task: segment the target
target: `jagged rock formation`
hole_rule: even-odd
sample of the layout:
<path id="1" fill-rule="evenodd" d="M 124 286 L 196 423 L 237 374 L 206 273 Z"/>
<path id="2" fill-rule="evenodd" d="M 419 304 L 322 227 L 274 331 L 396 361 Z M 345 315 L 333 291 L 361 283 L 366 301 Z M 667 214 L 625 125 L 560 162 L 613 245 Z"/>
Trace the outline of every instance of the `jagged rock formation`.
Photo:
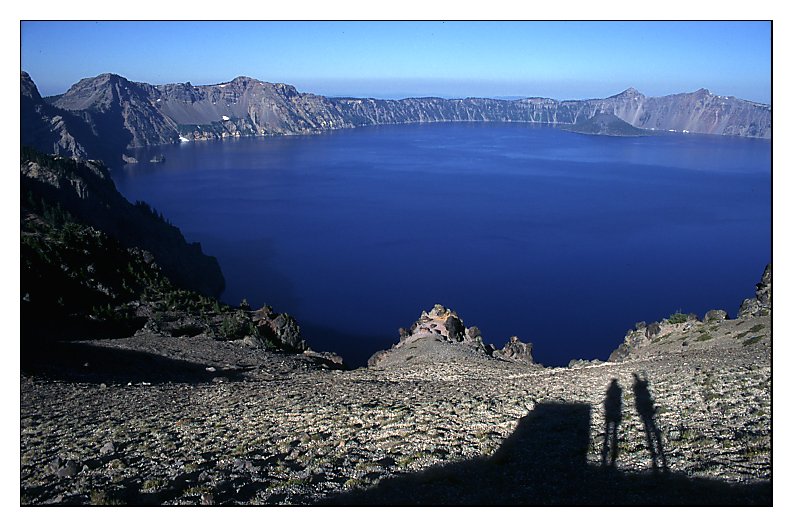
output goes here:
<path id="1" fill-rule="evenodd" d="M 266 305 L 253 313 L 253 321 L 257 326 L 261 335 L 276 342 L 280 342 L 285 349 L 293 350 L 302 352 L 309 349 L 301 335 L 299 326 L 293 317 L 285 313 L 281 314 L 275 312 L 271 306 Z"/>
<path id="2" fill-rule="evenodd" d="M 764 271 L 760 282 L 756 284 L 756 289 L 755 298 L 744 300 L 739 310 L 738 318 L 748 318 L 760 316 L 766 316 L 770 314 L 772 306 L 772 266 L 768 263 Z"/>
<path id="3" fill-rule="evenodd" d="M 648 324 L 639 321 L 633 330 L 629 330 L 620 346 L 611 353 L 608 360 L 612 362 L 632 360 L 638 357 L 646 357 L 650 354 L 668 354 L 674 351 L 706 347 L 710 349 L 727 348 L 740 344 L 746 346 L 770 337 L 771 323 L 771 263 L 764 270 L 761 281 L 756 285 L 756 297 L 742 301 L 737 320 L 729 320 L 725 310 L 709 310 L 701 320 L 694 314 L 685 315 L 677 313 L 661 321 Z M 750 319 L 754 322 L 750 327 L 746 327 L 745 323 Z"/>
<path id="4" fill-rule="evenodd" d="M 512 336 L 508 342 L 504 346 L 501 350 L 494 350 L 492 354 L 495 357 L 518 362 L 523 362 L 531 364 L 534 363 L 532 352 L 533 347 L 532 343 L 524 343 L 516 336 Z"/>
<path id="5" fill-rule="evenodd" d="M 641 129 L 771 138 L 771 106 L 712 94 L 706 90 L 661 97 L 647 97 L 632 88 L 609 98 L 574 101 L 560 101 L 544 98 L 505 100 L 480 98 L 446 99 L 429 97 L 386 100 L 367 98 L 334 98 L 299 92 L 291 85 L 265 82 L 247 77 L 238 77 L 226 83 L 204 86 L 182 83 L 157 86 L 131 81 L 112 73 L 81 80 L 61 96 L 42 100 L 29 76 L 22 72 L 22 101 L 23 143 L 41 147 L 52 144 L 53 151 L 74 155 L 99 157 L 111 163 L 121 162 L 127 148 L 184 141 L 258 135 L 302 134 L 369 125 L 461 121 L 519 122 L 576 125 L 601 114 L 612 115 L 631 126 Z"/>
<path id="6" fill-rule="evenodd" d="M 38 205 L 44 202 L 109 235 L 128 247 L 138 247 L 151 253 L 165 274 L 178 286 L 212 296 L 220 295 L 225 285 L 220 268 L 215 258 L 203 254 L 199 243 L 188 243 L 177 227 L 169 224 L 146 204 L 131 205 L 117 190 L 106 168 L 99 162 L 68 159 L 43 155 L 29 149 L 23 149 L 20 168 L 22 198 Z"/>
<path id="7" fill-rule="evenodd" d="M 531 352 L 533 347 L 531 343 L 524 343 L 514 336 L 508 341 L 502 349 L 497 349 L 491 344 L 485 344 L 480 331 L 477 326 L 466 327 L 463 321 L 455 311 L 446 308 L 437 303 L 429 312 L 423 311 L 417 321 L 407 330 L 400 328 L 400 341 L 390 349 L 377 352 L 368 361 L 368 367 L 393 367 L 415 359 L 419 362 L 444 362 L 447 356 L 459 354 L 469 357 L 493 359 L 530 364 L 534 364 Z"/>
<path id="8" fill-rule="evenodd" d="M 450 342 L 474 342 L 481 343 L 481 334 L 475 325 L 467 330 L 461 318 L 453 311 L 437 303 L 429 312 L 423 311 L 419 319 L 406 331 L 400 328 L 400 343 L 396 346 L 403 346 L 429 335 L 437 335 Z"/>

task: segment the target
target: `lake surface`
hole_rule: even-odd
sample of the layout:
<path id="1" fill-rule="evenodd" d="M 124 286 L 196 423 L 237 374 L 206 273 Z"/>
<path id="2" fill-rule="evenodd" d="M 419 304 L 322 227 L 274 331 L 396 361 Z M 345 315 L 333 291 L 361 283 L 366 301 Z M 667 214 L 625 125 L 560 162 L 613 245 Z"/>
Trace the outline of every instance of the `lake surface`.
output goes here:
<path id="1" fill-rule="evenodd" d="M 703 313 L 717 307 L 734 316 L 742 300 L 753 295 L 754 286 L 771 257 L 771 147 L 769 141 L 692 135 L 670 135 L 633 138 L 584 136 L 534 124 L 442 123 L 358 128 L 319 135 L 188 143 L 139 151 L 140 160 L 164 153 L 164 164 L 141 163 L 114 169 L 115 184 L 128 199 L 147 201 L 219 261 L 228 284 L 222 300 L 235 305 L 244 297 L 256 308 L 265 302 L 296 317 L 313 349 L 338 352 L 353 366 L 361 365 L 373 353 L 398 341 L 398 327 L 408 327 L 436 302 L 456 310 L 467 325 L 479 325 L 486 342 L 501 346 L 512 334 L 534 343 L 534 359 L 546 365 L 566 365 L 572 358 L 605 359 L 636 321 L 656 321 L 676 311 Z"/>

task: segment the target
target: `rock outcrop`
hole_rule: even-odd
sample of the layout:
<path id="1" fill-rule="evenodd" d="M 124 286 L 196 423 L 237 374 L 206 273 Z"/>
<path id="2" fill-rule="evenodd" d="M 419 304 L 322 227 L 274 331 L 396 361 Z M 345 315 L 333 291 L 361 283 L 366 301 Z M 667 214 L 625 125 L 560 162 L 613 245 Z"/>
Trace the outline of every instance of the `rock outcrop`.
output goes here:
<path id="1" fill-rule="evenodd" d="M 283 349 L 301 352 L 309 349 L 301 335 L 300 328 L 295 320 L 291 315 L 284 313 L 276 313 L 271 306 L 266 305 L 253 313 L 253 320 L 262 336 L 277 344 Z"/>
<path id="2" fill-rule="evenodd" d="M 23 143 L 56 153 L 100 158 L 111 164 L 122 162 L 125 149 L 151 145 L 231 137 L 303 134 L 368 125 L 468 121 L 520 122 L 562 125 L 579 125 L 595 117 L 598 130 L 602 129 L 601 119 L 611 119 L 606 129 L 633 130 L 654 130 L 771 138 L 771 107 L 767 105 L 712 94 L 706 90 L 661 97 L 647 97 L 632 88 L 606 99 L 561 101 L 545 98 L 506 100 L 481 98 L 447 99 L 430 97 L 387 100 L 368 98 L 334 98 L 299 92 L 293 86 L 240 77 L 225 83 L 203 86 L 181 83 L 156 86 L 128 80 L 116 74 L 105 74 L 79 81 L 63 95 L 42 99 L 29 76 L 22 72 L 22 107 Z"/>
<path id="3" fill-rule="evenodd" d="M 481 342 L 481 335 L 475 326 L 471 328 L 472 332 L 467 332 L 464 323 L 457 313 L 437 303 L 429 312 L 423 311 L 420 317 L 407 331 L 400 329 L 400 342 L 396 346 L 401 346 L 427 336 L 437 335 L 451 342 L 474 341 Z"/>
<path id="4" fill-rule="evenodd" d="M 485 344 L 478 326 L 466 327 L 463 321 L 456 312 L 437 303 L 429 312 L 423 311 L 417 321 L 408 329 L 399 328 L 400 341 L 390 349 L 377 352 L 368 360 L 368 366 L 373 367 L 397 364 L 413 360 L 418 356 L 424 355 L 423 359 L 444 361 L 443 357 L 456 353 L 469 357 L 493 359 L 530 364 L 534 364 L 532 354 L 533 344 L 521 342 L 518 338 L 513 336 L 502 349 L 497 349 L 491 344 Z M 435 354 L 434 359 L 427 359 L 428 354 Z"/>
<path id="5" fill-rule="evenodd" d="M 534 363 L 532 352 L 533 347 L 532 343 L 524 343 L 516 336 L 512 336 L 502 349 L 493 351 L 492 354 L 494 357 L 517 362 Z"/>
<path id="6" fill-rule="evenodd" d="M 761 281 L 756 284 L 756 289 L 755 298 L 744 300 L 740 307 L 738 315 L 739 318 L 749 318 L 759 316 L 766 316 L 770 314 L 772 307 L 772 265 L 768 264 L 765 269 L 761 278 Z"/>
<path id="7" fill-rule="evenodd" d="M 771 318 L 771 263 L 764 270 L 761 281 L 757 285 L 755 298 L 743 300 L 736 320 L 729 320 L 726 311 L 718 309 L 708 311 L 700 321 L 695 314 L 686 314 L 676 313 L 660 321 L 649 324 L 638 322 L 633 330 L 629 330 L 620 346 L 610 354 L 608 361 L 617 362 L 655 355 L 667 354 L 706 345 L 712 349 L 718 349 L 720 344 L 726 349 L 735 344 L 736 339 L 743 345 L 751 345 L 770 335 Z M 748 327 L 744 324 L 750 319 L 756 319 L 756 323 Z"/>

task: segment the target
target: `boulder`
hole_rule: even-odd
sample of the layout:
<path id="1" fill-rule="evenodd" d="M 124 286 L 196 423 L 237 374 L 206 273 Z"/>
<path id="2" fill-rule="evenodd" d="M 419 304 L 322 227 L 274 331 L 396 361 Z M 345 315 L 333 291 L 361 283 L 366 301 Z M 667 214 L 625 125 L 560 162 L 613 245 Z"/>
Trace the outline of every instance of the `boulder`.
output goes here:
<path id="1" fill-rule="evenodd" d="M 465 327 L 462 322 L 457 316 L 451 316 L 446 319 L 444 326 L 447 333 L 447 337 L 452 341 L 463 341 L 466 335 Z"/>
<path id="2" fill-rule="evenodd" d="M 660 333 L 661 329 L 661 325 L 657 322 L 655 322 L 650 324 L 645 327 L 645 334 L 646 338 L 651 339 Z"/>
<path id="3" fill-rule="evenodd" d="M 717 322 L 725 320 L 728 318 L 727 312 L 723 310 L 715 309 L 716 310 L 711 310 L 705 313 L 704 318 L 703 317 L 704 322 Z"/>
<path id="4" fill-rule="evenodd" d="M 308 348 L 301 335 L 300 329 L 297 323 L 293 317 L 285 313 L 276 313 L 271 306 L 266 305 L 253 313 L 253 321 L 256 325 L 261 336 L 269 340 L 286 351 L 295 351 L 300 352 L 304 351 Z"/>

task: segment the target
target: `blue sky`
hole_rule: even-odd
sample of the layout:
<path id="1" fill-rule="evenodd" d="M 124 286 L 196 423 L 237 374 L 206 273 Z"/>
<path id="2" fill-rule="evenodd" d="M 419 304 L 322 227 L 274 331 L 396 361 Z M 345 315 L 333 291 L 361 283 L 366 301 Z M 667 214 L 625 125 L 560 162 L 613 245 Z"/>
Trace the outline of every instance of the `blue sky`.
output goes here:
<path id="1" fill-rule="evenodd" d="M 112 71 L 133 80 L 156 84 L 189 81 L 195 84 L 220 83 L 242 74 L 267 81 L 294 84 L 299 90 L 321 94 L 393 98 L 428 95 L 449 97 L 544 96 L 560 99 L 607 97 L 631 86 L 650 96 L 692 91 L 704 87 L 717 94 L 730 95 L 759 102 L 771 102 L 771 23 L 763 22 L 21 22 L 21 63 L 45 96 L 63 92 L 80 79 Z"/>

